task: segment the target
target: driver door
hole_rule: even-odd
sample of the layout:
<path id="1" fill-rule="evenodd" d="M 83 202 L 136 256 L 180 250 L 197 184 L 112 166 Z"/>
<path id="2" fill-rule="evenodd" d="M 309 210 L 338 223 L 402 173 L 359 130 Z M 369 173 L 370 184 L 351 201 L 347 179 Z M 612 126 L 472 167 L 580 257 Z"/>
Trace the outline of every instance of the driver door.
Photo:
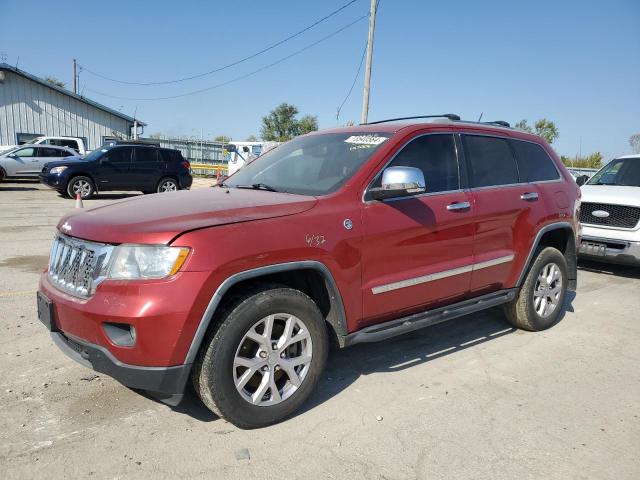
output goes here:
<path id="1" fill-rule="evenodd" d="M 363 212 L 362 284 L 363 314 L 362 327 L 457 301 L 463 299 L 469 292 L 473 259 L 473 208 L 471 197 L 462 187 L 454 136 L 450 134 L 426 134 L 415 137 L 404 146 L 385 167 L 396 166 L 414 167 L 423 170 L 427 193 L 387 200 L 368 200 L 366 192 Z M 381 186 L 382 169 L 368 188 Z"/>
<path id="2" fill-rule="evenodd" d="M 37 176 L 41 169 L 37 151 L 38 151 L 37 147 L 26 147 L 15 151 L 5 158 L 4 165 L 8 176 Z"/>

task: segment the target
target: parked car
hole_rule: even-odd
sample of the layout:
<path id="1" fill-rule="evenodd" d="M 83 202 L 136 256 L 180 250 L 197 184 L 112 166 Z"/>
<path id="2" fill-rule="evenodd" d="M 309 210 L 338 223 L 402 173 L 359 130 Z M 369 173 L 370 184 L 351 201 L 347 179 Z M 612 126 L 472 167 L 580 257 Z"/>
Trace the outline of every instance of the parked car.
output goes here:
<path id="1" fill-rule="evenodd" d="M 433 123 L 377 123 L 328 130 L 297 137 L 246 165 L 217 188 L 135 198 L 65 216 L 60 220 L 48 268 L 40 278 L 38 301 L 40 320 L 48 327 L 56 344 L 72 358 L 129 386 L 153 392 L 167 403 L 178 403 L 190 378 L 204 404 L 218 415 L 245 429 L 279 422 L 297 410 L 311 394 L 321 376 L 332 340 L 341 346 L 378 341 L 502 304 L 509 322 L 522 329 L 536 331 L 549 328 L 561 318 L 566 292 L 576 287 L 576 254 L 580 190 L 555 153 L 542 138 L 493 124 L 461 122 L 451 115 Z"/>
<path id="2" fill-rule="evenodd" d="M 597 172 L 582 188 L 583 201 L 580 218 L 583 228 L 579 254 L 583 257 L 602 261 L 640 266 L 640 155 L 630 155 L 616 158 Z"/>
<path id="3" fill-rule="evenodd" d="M 0 182 L 4 179 L 21 178 L 37 178 L 45 164 L 49 162 L 73 157 L 78 154 L 70 148 L 53 146 L 48 146 L 44 147 L 33 144 L 26 144 L 0 154 Z"/>
<path id="4" fill-rule="evenodd" d="M 178 150 L 174 150 L 141 145 L 119 145 L 95 150 L 83 158 L 50 162 L 43 168 L 39 176 L 42 183 L 74 198 L 79 192 L 83 199 L 92 197 L 96 192 L 114 190 L 122 191 L 137 190 L 145 193 L 166 192 L 190 188 L 192 183 L 190 165 Z"/>
<path id="5" fill-rule="evenodd" d="M 60 146 L 70 148 L 75 151 L 75 155 L 86 155 L 89 151 L 86 144 L 86 139 L 78 137 L 54 136 L 41 136 L 33 140 L 30 144 L 39 145 L 45 145 Z M 20 147 L 20 145 L 7 145 L 0 147 L 0 152 L 14 149 Z"/>

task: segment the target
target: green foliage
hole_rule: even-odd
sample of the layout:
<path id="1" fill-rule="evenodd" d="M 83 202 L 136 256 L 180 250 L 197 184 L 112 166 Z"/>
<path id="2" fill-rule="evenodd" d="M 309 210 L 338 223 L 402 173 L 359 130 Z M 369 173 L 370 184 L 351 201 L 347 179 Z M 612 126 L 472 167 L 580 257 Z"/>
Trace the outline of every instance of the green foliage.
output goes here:
<path id="1" fill-rule="evenodd" d="M 246 139 L 245 141 L 250 142 L 256 142 L 257 140 L 257 138 L 253 135 L 249 135 Z"/>
<path id="2" fill-rule="evenodd" d="M 557 127 L 554 122 L 545 119 L 541 119 L 535 122 L 533 129 L 525 118 L 515 123 L 514 128 L 529 133 L 534 133 L 542 137 L 550 144 L 551 144 L 558 138 L 559 134 Z"/>
<path id="3" fill-rule="evenodd" d="M 295 119 L 299 111 L 295 106 L 285 103 L 279 105 L 266 116 L 262 120 L 261 137 L 266 141 L 272 141 L 285 142 L 298 135 L 304 134 L 318 129 L 317 117 L 307 115 L 299 120 Z"/>
<path id="4" fill-rule="evenodd" d="M 232 138 L 224 135 L 219 135 L 214 138 L 214 140 L 215 142 L 226 143 L 230 142 Z"/>
<path id="5" fill-rule="evenodd" d="M 581 157 L 577 156 L 570 158 L 565 156 L 561 156 L 561 160 L 567 167 L 584 168 L 600 168 L 602 164 L 603 155 L 599 152 L 595 152 L 590 155 Z"/>
<path id="6" fill-rule="evenodd" d="M 629 143 L 634 153 L 640 153 L 640 133 L 632 135 L 629 139 Z"/>
<path id="7" fill-rule="evenodd" d="M 66 84 L 60 80 L 53 76 L 48 76 L 44 78 L 45 81 L 51 84 L 61 88 L 64 88 Z"/>

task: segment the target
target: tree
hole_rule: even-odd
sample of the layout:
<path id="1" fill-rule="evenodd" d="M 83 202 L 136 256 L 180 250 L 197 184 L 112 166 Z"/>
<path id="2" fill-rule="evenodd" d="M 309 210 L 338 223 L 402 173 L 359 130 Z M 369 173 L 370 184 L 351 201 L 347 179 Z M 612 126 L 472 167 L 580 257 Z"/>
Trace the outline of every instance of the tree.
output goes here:
<path id="1" fill-rule="evenodd" d="M 558 138 L 559 134 L 558 130 L 554 122 L 550 121 L 546 119 L 542 119 L 535 122 L 535 128 L 536 134 L 540 136 L 546 140 L 550 144 Z"/>
<path id="2" fill-rule="evenodd" d="M 640 133 L 632 135 L 629 139 L 629 143 L 634 153 L 640 153 Z"/>
<path id="3" fill-rule="evenodd" d="M 558 130 L 554 122 L 548 120 L 543 118 L 535 122 L 533 129 L 525 118 L 515 123 L 514 128 L 529 133 L 533 133 L 544 138 L 550 145 L 558 138 L 559 134 Z"/>
<path id="4" fill-rule="evenodd" d="M 569 167 L 582 168 L 600 168 L 602 164 L 603 155 L 599 152 L 595 152 L 590 155 L 583 157 L 577 156 L 570 158 L 565 156 L 561 156 L 561 159 L 564 164 Z"/>
<path id="5" fill-rule="evenodd" d="M 528 133 L 533 133 L 533 129 L 529 126 L 526 119 L 522 119 L 514 125 L 514 128 Z"/>
<path id="6" fill-rule="evenodd" d="M 64 88 L 66 84 L 60 80 L 55 77 L 50 75 L 45 77 L 44 80 L 49 83 L 58 87 L 63 88 Z"/>
<path id="7" fill-rule="evenodd" d="M 246 139 L 245 141 L 250 142 L 256 142 L 257 140 L 257 138 L 253 135 L 249 135 Z"/>
<path id="8" fill-rule="evenodd" d="M 318 126 L 317 117 L 307 115 L 301 119 L 297 120 L 298 109 L 294 106 L 286 103 L 281 103 L 266 116 L 262 118 L 261 137 L 266 141 L 275 141 L 282 142 L 287 141 L 296 136 L 302 134 L 317 130 Z"/>
<path id="9" fill-rule="evenodd" d="M 215 142 L 226 143 L 230 142 L 232 138 L 224 135 L 219 135 L 214 138 L 214 140 Z"/>

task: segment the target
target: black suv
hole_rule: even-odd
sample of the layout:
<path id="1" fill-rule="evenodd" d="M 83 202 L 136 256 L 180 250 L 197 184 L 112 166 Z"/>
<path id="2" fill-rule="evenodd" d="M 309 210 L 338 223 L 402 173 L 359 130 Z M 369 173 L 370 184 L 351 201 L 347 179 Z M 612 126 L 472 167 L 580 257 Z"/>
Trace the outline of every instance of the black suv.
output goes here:
<path id="1" fill-rule="evenodd" d="M 73 157 L 69 159 L 47 163 L 38 177 L 42 183 L 72 197 L 76 197 L 78 193 L 84 198 L 89 198 L 99 191 L 118 190 L 137 190 L 146 193 L 166 192 L 190 188 L 192 183 L 189 162 L 185 160 L 180 151 L 145 145 L 118 145 L 104 147 L 93 151 L 83 158 Z"/>

